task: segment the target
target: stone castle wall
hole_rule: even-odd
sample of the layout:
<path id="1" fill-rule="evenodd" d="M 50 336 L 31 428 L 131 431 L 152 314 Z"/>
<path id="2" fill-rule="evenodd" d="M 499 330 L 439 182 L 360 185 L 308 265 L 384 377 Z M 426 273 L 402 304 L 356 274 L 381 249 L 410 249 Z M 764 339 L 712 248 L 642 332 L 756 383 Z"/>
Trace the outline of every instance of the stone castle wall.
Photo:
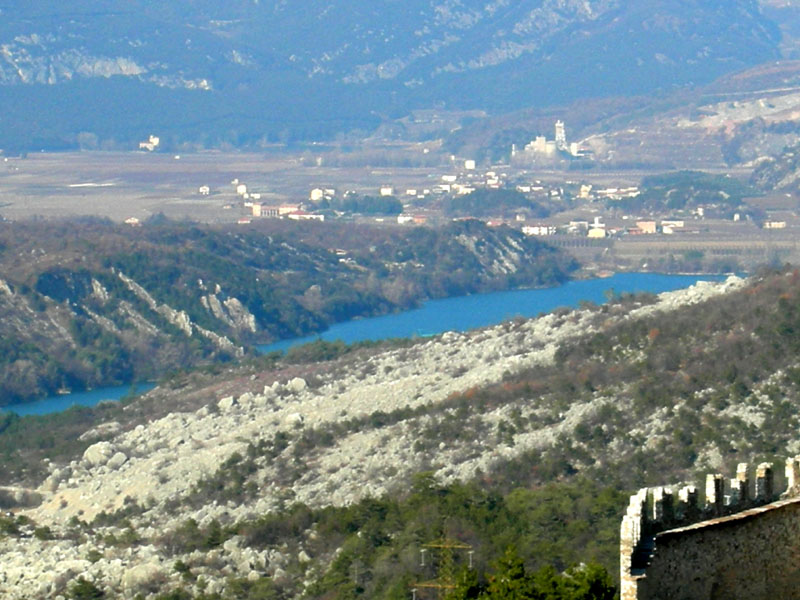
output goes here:
<path id="1" fill-rule="evenodd" d="M 795 497 L 800 481 L 800 457 L 786 460 L 786 490 L 781 501 L 776 501 L 772 465 L 763 462 L 757 469 L 754 485 L 750 481 L 747 464 L 739 464 L 736 476 L 729 484 L 718 474 L 707 475 L 704 502 L 700 503 L 697 488 L 687 485 L 679 491 L 677 502 L 673 502 L 673 491 L 668 488 L 644 489 L 632 497 L 621 527 L 621 600 L 697 600 L 746 598 L 750 600 L 800 598 L 800 497 Z"/>

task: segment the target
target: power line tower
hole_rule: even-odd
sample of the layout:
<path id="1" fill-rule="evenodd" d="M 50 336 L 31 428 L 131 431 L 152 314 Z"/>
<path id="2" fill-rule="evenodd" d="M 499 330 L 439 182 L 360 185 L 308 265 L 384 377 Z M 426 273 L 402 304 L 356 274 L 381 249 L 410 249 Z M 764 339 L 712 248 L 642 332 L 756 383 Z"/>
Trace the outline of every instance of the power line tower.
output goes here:
<path id="1" fill-rule="evenodd" d="M 441 600 L 448 592 L 456 587 L 456 564 L 455 557 L 457 551 L 465 551 L 468 555 L 470 568 L 472 568 L 472 547 L 457 540 L 444 538 L 423 545 L 421 551 L 421 567 L 426 567 L 426 556 L 430 552 L 431 567 L 435 567 L 437 575 L 435 579 L 417 582 L 413 583 L 412 594 L 412 599 L 417 600 L 417 593 L 430 590 L 433 597 Z"/>

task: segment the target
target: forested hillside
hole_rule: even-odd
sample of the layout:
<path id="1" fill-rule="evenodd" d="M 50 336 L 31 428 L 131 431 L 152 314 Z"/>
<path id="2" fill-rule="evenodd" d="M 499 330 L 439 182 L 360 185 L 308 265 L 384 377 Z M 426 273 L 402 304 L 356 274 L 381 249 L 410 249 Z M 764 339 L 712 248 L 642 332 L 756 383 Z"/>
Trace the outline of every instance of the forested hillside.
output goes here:
<path id="1" fill-rule="evenodd" d="M 254 344 L 320 331 L 334 322 L 409 308 L 426 299 L 513 287 L 548 285 L 564 281 L 576 264 L 560 252 L 509 229 L 490 229 L 477 222 L 456 223 L 439 230 L 416 228 L 395 231 L 348 225 L 271 225 L 266 228 L 212 228 L 156 221 L 138 229 L 101 222 L 0 223 L 0 307 L 3 311 L 0 368 L 0 404 L 10 404 L 65 388 L 72 389 L 155 378 L 172 369 L 231 359 L 250 353 Z"/>

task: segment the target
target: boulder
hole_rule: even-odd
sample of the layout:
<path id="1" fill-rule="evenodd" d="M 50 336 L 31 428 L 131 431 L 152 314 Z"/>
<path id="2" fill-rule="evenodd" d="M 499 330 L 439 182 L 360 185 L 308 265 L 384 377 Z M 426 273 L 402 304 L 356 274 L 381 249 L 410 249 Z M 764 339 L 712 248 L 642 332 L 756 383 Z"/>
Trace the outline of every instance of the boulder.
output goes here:
<path id="1" fill-rule="evenodd" d="M 92 429 L 88 430 L 79 437 L 79 440 L 86 441 L 95 438 L 109 436 L 119 433 L 121 426 L 119 422 L 113 421 L 101 424 Z"/>
<path id="2" fill-rule="evenodd" d="M 307 386 L 306 380 L 300 377 L 296 377 L 287 383 L 287 389 L 295 393 L 299 393 L 305 390 Z"/>
<path id="3" fill-rule="evenodd" d="M 284 425 L 291 427 L 296 427 L 302 425 L 304 421 L 304 417 L 298 413 L 291 413 L 286 416 L 284 420 Z"/>
<path id="4" fill-rule="evenodd" d="M 60 478 L 54 475 L 50 475 L 41 485 L 41 489 L 48 492 L 56 492 L 59 486 L 60 482 Z"/>
<path id="5" fill-rule="evenodd" d="M 59 572 L 65 574 L 72 576 L 75 575 L 81 575 L 88 581 L 92 580 L 87 572 L 91 566 L 91 562 L 87 560 L 77 559 L 75 560 L 70 560 L 60 561 L 56 567 Z"/>
<path id="6" fill-rule="evenodd" d="M 110 470 L 116 470 L 120 468 L 129 458 L 122 452 L 117 452 L 108 461 L 106 465 Z"/>
<path id="7" fill-rule="evenodd" d="M 223 548 L 226 552 L 231 553 L 235 552 L 239 547 L 240 538 L 238 536 L 234 536 L 227 540 L 223 544 Z"/>
<path id="8" fill-rule="evenodd" d="M 85 451 L 83 457 L 84 461 L 93 467 L 104 466 L 114 454 L 114 449 L 111 443 L 107 441 L 101 441 L 89 446 Z"/>
<path id="9" fill-rule="evenodd" d="M 222 413 L 230 411 L 233 408 L 237 401 L 231 396 L 220 399 L 218 403 L 218 407 Z"/>
<path id="10" fill-rule="evenodd" d="M 163 581 L 164 575 L 162 568 L 158 564 L 152 563 L 145 563 L 133 567 L 127 570 L 122 578 L 122 585 L 123 589 L 129 592 L 135 592 L 143 588 L 157 585 Z"/>

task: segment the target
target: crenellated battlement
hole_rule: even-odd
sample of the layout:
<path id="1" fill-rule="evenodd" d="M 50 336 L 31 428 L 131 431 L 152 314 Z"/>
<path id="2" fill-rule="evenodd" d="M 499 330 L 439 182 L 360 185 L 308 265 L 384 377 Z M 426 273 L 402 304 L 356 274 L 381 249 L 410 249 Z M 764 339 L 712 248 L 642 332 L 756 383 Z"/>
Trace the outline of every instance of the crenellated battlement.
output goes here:
<path id="1" fill-rule="evenodd" d="M 710 525 L 722 523 L 726 517 L 746 512 L 758 507 L 767 507 L 779 498 L 773 463 L 760 463 L 753 471 L 745 462 L 737 466 L 735 477 L 727 480 L 719 473 L 708 474 L 705 479 L 705 486 L 702 501 L 697 486 L 687 485 L 668 487 L 644 488 L 631 496 L 621 526 L 620 544 L 621 560 L 621 600 L 637 600 L 651 596 L 639 594 L 639 581 L 647 577 L 647 571 L 659 549 L 659 539 L 662 533 L 677 530 L 706 522 Z M 786 460 L 785 477 L 780 486 L 784 491 L 781 498 L 792 498 L 800 493 L 800 455 Z M 690 527 L 694 532 L 699 527 Z"/>

